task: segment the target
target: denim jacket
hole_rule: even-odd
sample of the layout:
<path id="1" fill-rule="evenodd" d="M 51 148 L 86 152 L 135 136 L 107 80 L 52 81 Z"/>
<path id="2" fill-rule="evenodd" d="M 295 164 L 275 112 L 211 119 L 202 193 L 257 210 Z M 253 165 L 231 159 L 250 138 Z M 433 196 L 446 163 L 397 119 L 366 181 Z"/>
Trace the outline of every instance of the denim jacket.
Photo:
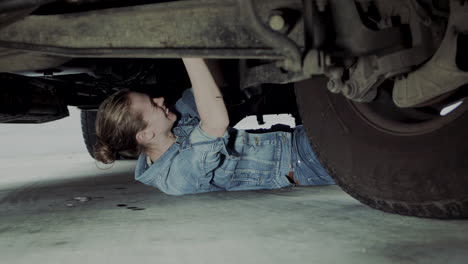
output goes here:
<path id="1" fill-rule="evenodd" d="M 285 176 L 291 169 L 291 132 L 274 132 L 258 134 L 252 134 L 245 131 L 229 128 L 222 137 L 213 137 L 204 132 L 201 128 L 201 122 L 196 107 L 192 89 L 187 89 L 175 105 L 175 110 L 180 116 L 179 120 L 174 124 L 172 131 L 177 137 L 176 142 L 157 160 L 152 164 L 147 164 L 147 158 L 144 153 L 140 154 L 135 171 L 135 179 L 143 183 L 157 188 L 166 194 L 177 195 L 225 190 L 230 191 L 238 190 L 275 189 L 292 185 Z"/>

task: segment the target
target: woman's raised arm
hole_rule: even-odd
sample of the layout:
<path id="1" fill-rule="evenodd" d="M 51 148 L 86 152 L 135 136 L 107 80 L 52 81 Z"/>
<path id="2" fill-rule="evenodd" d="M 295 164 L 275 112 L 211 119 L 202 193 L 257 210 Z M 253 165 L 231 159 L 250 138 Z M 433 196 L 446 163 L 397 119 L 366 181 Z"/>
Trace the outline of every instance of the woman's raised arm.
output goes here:
<path id="1" fill-rule="evenodd" d="M 229 119 L 226 107 L 221 93 L 217 85 L 204 60 L 199 58 L 183 58 L 183 61 L 191 81 L 197 109 L 201 119 L 201 127 L 203 131 L 212 136 L 221 137 L 224 135 L 229 124 Z"/>

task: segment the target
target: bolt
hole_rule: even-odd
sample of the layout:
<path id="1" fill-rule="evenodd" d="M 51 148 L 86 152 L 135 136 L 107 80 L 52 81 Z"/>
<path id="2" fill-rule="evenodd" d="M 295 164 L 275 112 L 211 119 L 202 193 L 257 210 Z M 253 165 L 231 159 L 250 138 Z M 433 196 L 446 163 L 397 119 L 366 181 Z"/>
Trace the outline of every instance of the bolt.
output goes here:
<path id="1" fill-rule="evenodd" d="M 339 67 L 329 67 L 325 73 L 330 79 L 341 79 L 343 76 L 343 68 Z M 340 81 L 341 83 L 341 80 Z"/>
<path id="2" fill-rule="evenodd" d="M 327 84 L 327 87 L 330 92 L 335 93 L 339 93 L 340 91 L 343 87 L 343 83 L 338 79 L 330 79 Z"/>
<path id="3" fill-rule="evenodd" d="M 346 96 L 349 94 L 350 90 L 350 89 L 349 85 L 345 85 L 342 90 L 342 93 Z"/>
<path id="4" fill-rule="evenodd" d="M 276 14 L 272 14 L 269 19 L 269 24 L 270 28 L 276 31 L 280 31 L 284 29 L 286 25 L 286 23 L 282 15 L 277 13 Z"/>
<path id="5" fill-rule="evenodd" d="M 344 86 L 342 90 L 343 95 L 347 96 L 346 97 L 351 99 L 355 97 L 357 91 L 357 87 L 358 85 L 354 82 L 347 82 Z"/>

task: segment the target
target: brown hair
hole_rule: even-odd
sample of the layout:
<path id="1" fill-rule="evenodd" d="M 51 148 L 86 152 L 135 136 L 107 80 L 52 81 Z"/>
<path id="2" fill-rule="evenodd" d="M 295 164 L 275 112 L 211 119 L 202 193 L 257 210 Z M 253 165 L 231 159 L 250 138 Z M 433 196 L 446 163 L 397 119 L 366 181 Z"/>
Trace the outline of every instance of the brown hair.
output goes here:
<path id="1" fill-rule="evenodd" d="M 131 100 L 130 96 L 131 91 L 127 90 L 122 90 L 115 93 L 103 101 L 99 107 L 96 119 L 96 131 L 97 141 L 94 147 L 94 158 L 106 164 L 112 164 L 117 158 L 117 154 L 122 151 L 128 152 L 139 153 L 143 150 L 142 146 L 137 143 L 136 136 L 137 132 L 143 130 L 147 127 L 147 123 L 143 119 L 141 114 L 131 109 Z"/>

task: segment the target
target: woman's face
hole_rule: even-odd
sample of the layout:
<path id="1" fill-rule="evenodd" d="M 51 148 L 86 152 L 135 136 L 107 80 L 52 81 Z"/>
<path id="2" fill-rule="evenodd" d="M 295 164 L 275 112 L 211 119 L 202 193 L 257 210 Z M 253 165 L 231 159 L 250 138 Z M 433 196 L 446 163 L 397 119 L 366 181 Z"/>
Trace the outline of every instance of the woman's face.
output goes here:
<path id="1" fill-rule="evenodd" d="M 156 134 L 169 133 L 174 123 L 177 119 L 176 114 L 172 113 L 164 104 L 164 97 L 152 98 L 146 94 L 134 92 L 130 93 L 131 103 L 131 108 L 141 113 L 143 118 L 148 124 L 147 130 L 149 130 L 156 133 Z"/>

